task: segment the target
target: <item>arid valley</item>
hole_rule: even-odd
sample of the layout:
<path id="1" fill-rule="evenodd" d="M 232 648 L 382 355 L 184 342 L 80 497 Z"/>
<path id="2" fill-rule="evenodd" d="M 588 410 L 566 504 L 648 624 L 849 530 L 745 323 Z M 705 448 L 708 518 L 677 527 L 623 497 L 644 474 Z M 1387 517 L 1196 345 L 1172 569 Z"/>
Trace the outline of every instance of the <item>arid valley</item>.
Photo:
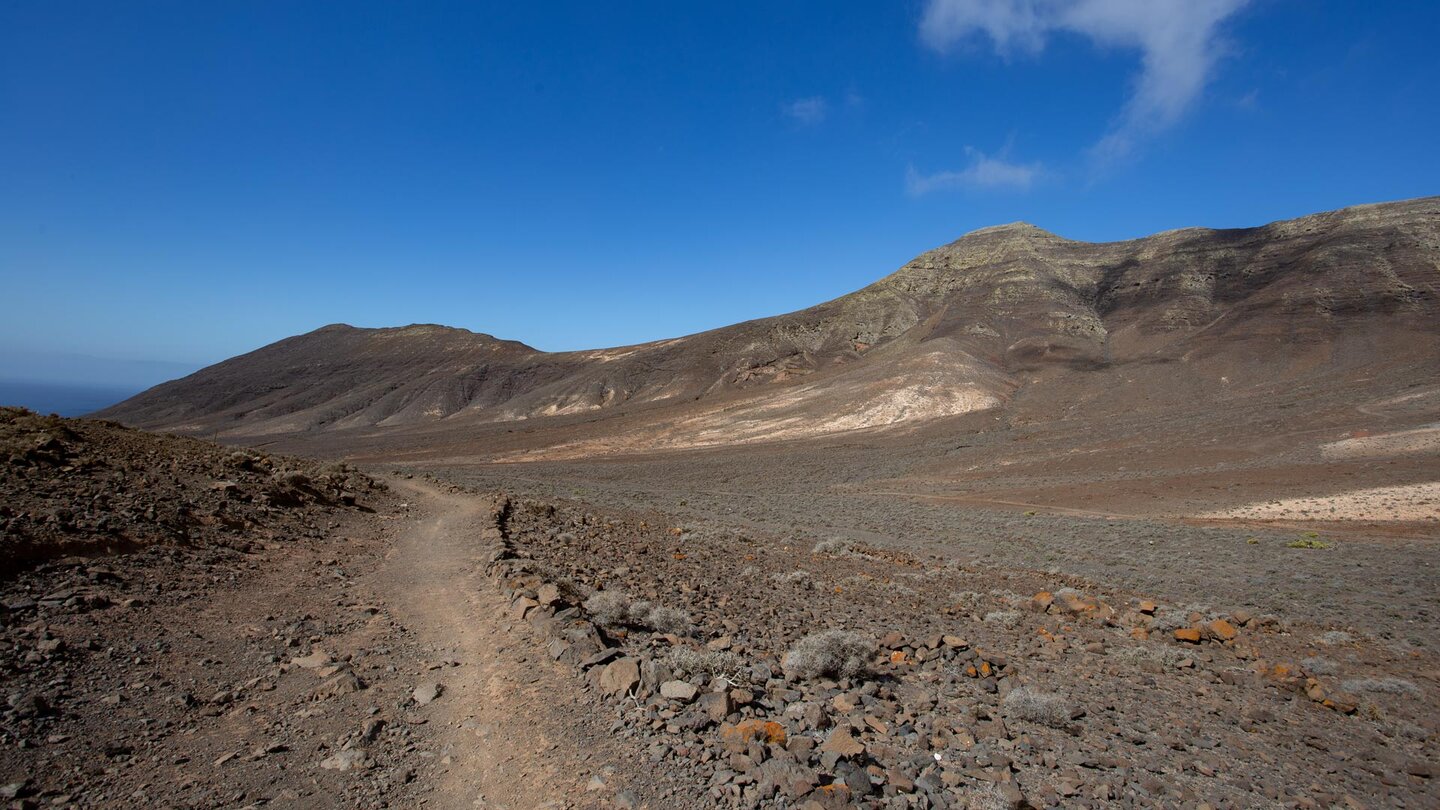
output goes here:
<path id="1" fill-rule="evenodd" d="M 1419 808 L 1440 805 L 1440 299 L 1440 197 L 1345 209 L 1243 230 L 1184 229 L 1126 242 L 1086 244 L 1019 223 L 972 232 L 850 295 L 802 311 L 638 346 L 557 354 L 446 326 L 324 327 L 212 366 L 80 420 L 0 410 L 0 520 L 5 558 L 0 588 L 0 793 L 13 807 L 950 808 L 1167 807 Z"/>

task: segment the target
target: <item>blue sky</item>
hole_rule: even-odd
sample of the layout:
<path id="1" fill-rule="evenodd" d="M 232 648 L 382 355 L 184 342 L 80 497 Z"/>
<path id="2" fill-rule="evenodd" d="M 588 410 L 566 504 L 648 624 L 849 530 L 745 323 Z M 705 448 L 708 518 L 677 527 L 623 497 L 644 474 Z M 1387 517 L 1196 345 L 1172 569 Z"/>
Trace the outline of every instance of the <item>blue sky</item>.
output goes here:
<path id="1" fill-rule="evenodd" d="M 867 285 L 918 253 L 986 225 L 1024 219 L 1073 239 L 1114 240 L 1187 225 L 1243 226 L 1354 204 L 1440 193 L 1438 4 L 1252 0 L 915 0 L 911 2 L 544 3 L 188 2 L 7 2 L 0 6 L 0 281 L 5 291 L 0 358 L 43 357 L 56 377 L 92 375 L 74 356 L 201 365 L 334 321 L 373 326 L 439 321 L 558 350 L 649 341 L 803 307 Z"/>

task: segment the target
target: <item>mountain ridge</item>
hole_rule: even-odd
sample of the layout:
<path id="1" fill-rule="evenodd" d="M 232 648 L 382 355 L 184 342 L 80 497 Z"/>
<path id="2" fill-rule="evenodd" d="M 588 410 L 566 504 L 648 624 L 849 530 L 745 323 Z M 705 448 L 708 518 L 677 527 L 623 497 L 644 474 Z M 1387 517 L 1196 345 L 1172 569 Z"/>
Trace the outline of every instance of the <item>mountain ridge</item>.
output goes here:
<path id="1" fill-rule="evenodd" d="M 1354 339 L 1404 346 L 1404 335 L 1433 334 L 1437 320 L 1435 270 L 1440 260 L 1440 198 L 1432 197 L 1325 212 L 1251 228 L 1223 229 L 1184 228 L 1120 242 L 1090 243 L 1067 239 L 1023 222 L 978 229 L 920 255 L 868 286 L 809 308 L 673 338 L 610 348 L 549 352 L 479 332 L 433 324 L 367 329 L 337 323 L 263 347 L 141 394 L 99 414 L 148 428 L 218 435 L 269 435 L 357 429 L 388 429 L 446 422 L 480 424 L 614 411 L 622 407 L 723 403 L 740 440 L 880 427 L 1003 407 L 1016 390 L 1056 375 L 1081 374 L 1141 363 L 1226 365 L 1235 381 L 1285 379 L 1315 366 L 1319 354 L 1343 354 Z"/>

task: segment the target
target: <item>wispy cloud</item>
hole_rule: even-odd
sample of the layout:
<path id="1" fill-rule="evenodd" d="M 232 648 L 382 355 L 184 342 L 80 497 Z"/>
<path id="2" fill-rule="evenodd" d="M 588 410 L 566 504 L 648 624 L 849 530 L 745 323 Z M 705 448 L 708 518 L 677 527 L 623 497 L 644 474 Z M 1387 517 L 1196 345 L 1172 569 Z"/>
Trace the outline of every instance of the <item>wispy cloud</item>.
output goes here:
<path id="1" fill-rule="evenodd" d="M 781 106 L 783 114 L 792 120 L 803 125 L 816 125 L 824 121 L 829 111 L 829 105 L 825 98 L 818 96 L 794 100 Z"/>
<path id="2" fill-rule="evenodd" d="M 1141 53 L 1141 72 L 1124 107 L 1108 132 L 1093 146 L 1097 157 L 1104 159 L 1120 157 L 1130 152 L 1139 141 L 1175 124 L 1202 93 L 1223 50 L 1220 25 L 1247 4 L 1250 0 L 928 0 L 920 27 L 921 38 L 933 48 L 944 51 L 978 34 L 988 37 L 1002 57 L 1040 54 L 1050 36 L 1057 32 L 1072 32 L 1088 38 L 1100 46 L 1135 49 Z"/>
<path id="3" fill-rule="evenodd" d="M 990 189 L 1027 190 L 1044 173 L 1040 163 L 1021 164 L 1009 162 L 1002 156 L 990 156 L 978 150 L 967 147 L 966 152 L 971 158 L 971 164 L 962 170 L 944 171 L 923 175 L 912 166 L 907 169 L 906 182 L 907 192 L 913 196 L 919 196 L 937 191 L 963 189 Z"/>

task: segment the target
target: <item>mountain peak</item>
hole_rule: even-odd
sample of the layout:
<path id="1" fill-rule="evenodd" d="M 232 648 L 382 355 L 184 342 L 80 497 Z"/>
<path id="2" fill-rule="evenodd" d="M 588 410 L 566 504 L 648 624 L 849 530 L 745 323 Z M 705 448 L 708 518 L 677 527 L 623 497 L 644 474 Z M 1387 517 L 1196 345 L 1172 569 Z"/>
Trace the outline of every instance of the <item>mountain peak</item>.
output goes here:
<path id="1" fill-rule="evenodd" d="M 986 235 L 1014 237 L 1047 238 L 1060 238 L 1055 234 L 1030 223 L 1022 221 L 1016 221 L 1010 223 L 985 227 L 970 232 L 961 238 Z"/>

